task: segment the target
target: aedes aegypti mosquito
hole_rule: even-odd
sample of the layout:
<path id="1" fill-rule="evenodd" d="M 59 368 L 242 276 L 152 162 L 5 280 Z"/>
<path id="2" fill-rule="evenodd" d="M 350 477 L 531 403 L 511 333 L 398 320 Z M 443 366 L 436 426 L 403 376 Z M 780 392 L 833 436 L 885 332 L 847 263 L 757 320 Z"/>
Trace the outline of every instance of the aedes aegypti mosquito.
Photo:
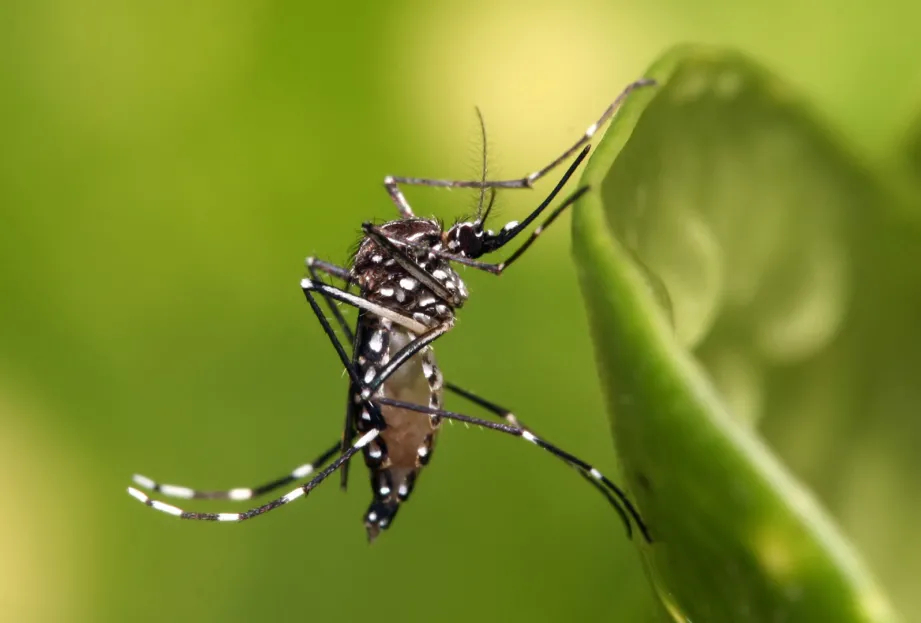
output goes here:
<path id="1" fill-rule="evenodd" d="M 432 343 L 453 328 L 456 310 L 469 298 L 466 286 L 452 266 L 452 262 L 500 275 L 529 248 L 545 228 L 589 189 L 581 187 L 564 200 L 504 262 L 492 263 L 478 261 L 481 256 L 499 250 L 518 236 L 551 204 L 589 152 L 589 141 L 633 90 L 655 83 L 647 78 L 630 83 L 577 142 L 546 166 L 518 180 L 488 181 L 485 174 L 485 129 L 483 175 L 478 182 L 386 176 L 384 184 L 401 217 L 380 225 L 362 224 L 364 235 L 348 269 L 314 258 L 307 258 L 308 277 L 300 283 L 305 296 L 350 377 L 349 394 L 343 437 L 312 462 L 298 467 L 285 476 L 259 486 L 218 491 L 206 491 L 155 482 L 141 475 L 134 475 L 134 484 L 169 497 L 195 499 L 249 500 L 301 479 L 333 460 L 310 481 L 279 498 L 244 512 L 222 513 L 187 512 L 130 487 L 127 492 L 147 506 L 184 519 L 236 522 L 251 519 L 306 495 L 340 468 L 342 488 L 346 487 L 349 460 L 361 450 L 370 475 L 373 498 L 364 518 L 369 540 L 391 525 L 402 503 L 409 498 L 420 470 L 429 462 L 442 419 L 454 420 L 514 435 L 540 447 L 572 467 L 603 494 L 619 514 L 630 536 L 632 518 L 646 540 L 652 542 L 648 528 L 624 492 L 594 467 L 533 433 L 508 410 L 444 380 L 435 360 Z M 402 185 L 480 189 L 480 202 L 475 218 L 445 229 L 436 219 L 417 217 L 398 186 Z M 521 222 L 510 221 L 497 233 L 483 228 L 498 189 L 528 188 L 574 154 L 579 153 L 548 196 Z M 505 421 L 495 422 L 442 409 L 443 390 L 459 395 Z M 322 297 L 353 350 L 350 356 L 314 295 Z M 358 308 L 356 330 L 351 329 L 335 302 Z M 321 273 L 342 281 L 345 288 L 337 288 L 321 280 Z M 491 197 L 484 210 L 484 196 L 488 188 Z"/>

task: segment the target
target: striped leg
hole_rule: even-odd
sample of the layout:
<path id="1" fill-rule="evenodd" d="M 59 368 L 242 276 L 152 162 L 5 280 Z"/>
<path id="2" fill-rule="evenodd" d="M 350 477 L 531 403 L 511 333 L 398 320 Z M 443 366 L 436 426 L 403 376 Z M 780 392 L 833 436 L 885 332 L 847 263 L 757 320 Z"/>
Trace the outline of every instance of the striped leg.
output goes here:
<path id="1" fill-rule="evenodd" d="M 352 283 L 349 269 L 312 257 L 307 257 L 305 262 L 313 282 L 320 282 L 319 272 L 323 272 L 344 282 L 344 288 L 347 292 Z M 329 311 L 335 320 L 344 337 L 346 344 L 354 347 L 354 334 L 341 310 L 332 298 L 322 295 Z M 354 434 L 354 420 L 357 408 L 351 400 L 346 408 L 340 445 L 340 450 L 344 452 L 348 447 Z M 350 464 L 345 464 L 340 471 L 340 487 L 344 492 L 347 488 Z M 320 313 L 318 308 L 311 303 L 315 313 Z M 381 424 L 383 420 L 378 417 L 377 424 Z M 334 339 L 335 335 L 331 336 L 327 333 L 329 339 Z M 375 416 L 380 415 L 374 408 Z M 311 300 L 309 293 L 305 292 Z"/>
<path id="2" fill-rule="evenodd" d="M 313 291 L 328 299 L 334 299 L 352 306 L 356 308 L 365 310 L 387 319 L 417 334 L 424 333 L 429 327 L 409 317 L 385 307 L 378 305 L 356 295 L 312 279 L 305 278 L 301 280 L 301 287 L 306 295 Z"/>
<path id="3" fill-rule="evenodd" d="M 312 462 L 304 464 L 294 469 L 287 475 L 254 487 L 242 487 L 225 490 L 198 490 L 183 486 L 158 483 L 145 476 L 137 474 L 133 476 L 134 483 L 144 489 L 169 497 L 187 499 L 209 499 L 242 501 L 261 496 L 291 483 L 305 478 L 327 463 L 340 449 L 340 441 L 334 445 Z"/>
<path id="4" fill-rule="evenodd" d="M 478 396 L 469 391 L 450 383 L 445 383 L 445 389 L 467 399 L 507 422 L 511 426 L 518 428 L 533 435 L 533 431 L 517 418 L 511 411 Z M 618 501 L 604 485 L 582 469 L 577 465 L 558 457 L 576 470 L 578 474 L 601 493 L 608 501 L 619 515 L 625 526 L 629 537 L 631 530 L 628 518 Z"/>
<path id="5" fill-rule="evenodd" d="M 319 272 L 323 272 L 344 282 L 346 291 L 351 283 L 351 276 L 348 269 L 319 259 L 311 256 L 307 258 L 305 262 L 310 275 L 313 281 L 319 281 Z M 353 333 L 341 311 L 335 303 L 333 299 L 324 295 L 323 298 L 326 302 L 329 310 L 339 326 L 346 338 L 346 342 L 352 343 L 354 339 Z"/>
<path id="6" fill-rule="evenodd" d="M 381 397 L 375 397 L 375 402 L 382 405 L 387 405 L 453 420 L 459 421 L 494 430 L 522 438 L 542 448 L 558 458 L 572 465 L 602 485 L 616 497 L 615 504 L 621 506 L 637 525 L 647 542 L 652 543 L 651 536 L 639 513 L 622 490 L 598 470 L 586 462 L 537 436 L 527 429 L 507 424 L 498 423 L 453 412 Z M 629 537 L 632 531 L 627 521 L 627 531 Z"/>
<path id="7" fill-rule="evenodd" d="M 379 435 L 380 430 L 373 429 L 361 437 L 344 453 L 309 482 L 291 491 L 287 494 L 268 503 L 241 513 L 206 513 L 185 511 L 169 504 L 149 498 L 146 494 L 132 487 L 128 488 L 128 493 L 147 506 L 182 519 L 227 522 L 235 522 L 244 521 L 271 511 L 308 494 L 323 481 L 345 464 L 359 451 Z"/>
<path id="8" fill-rule="evenodd" d="M 643 87 L 655 85 L 655 81 L 650 79 L 640 79 L 628 85 L 605 110 L 597 121 L 591 125 L 577 141 L 551 162 L 540 169 L 522 178 L 509 180 L 453 180 L 389 176 L 385 180 L 385 186 L 404 217 L 413 214 L 399 191 L 398 184 L 408 185 L 451 188 L 532 188 L 534 183 L 573 155 L 589 142 L 601 126 L 605 124 L 614 114 L 626 97 L 635 90 Z"/>

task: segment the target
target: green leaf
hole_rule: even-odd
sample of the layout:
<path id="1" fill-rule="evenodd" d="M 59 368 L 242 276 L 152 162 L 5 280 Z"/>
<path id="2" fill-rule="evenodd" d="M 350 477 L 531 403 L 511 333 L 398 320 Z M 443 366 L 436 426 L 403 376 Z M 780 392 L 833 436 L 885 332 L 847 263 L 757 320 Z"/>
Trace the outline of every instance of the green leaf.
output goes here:
<path id="1" fill-rule="evenodd" d="M 831 347 L 847 319 L 854 259 L 850 246 L 862 213 L 881 198 L 866 171 L 841 149 L 791 91 L 755 63 L 733 52 L 682 46 L 663 56 L 648 73 L 660 86 L 632 94 L 598 146 L 583 176 L 591 189 L 573 210 L 573 245 L 613 432 L 627 483 L 653 535 L 654 544 L 639 546 L 658 592 L 676 621 L 894 621 L 898 617 L 826 514 L 761 441 L 754 430 L 763 406 L 767 371 L 809 360 Z"/>

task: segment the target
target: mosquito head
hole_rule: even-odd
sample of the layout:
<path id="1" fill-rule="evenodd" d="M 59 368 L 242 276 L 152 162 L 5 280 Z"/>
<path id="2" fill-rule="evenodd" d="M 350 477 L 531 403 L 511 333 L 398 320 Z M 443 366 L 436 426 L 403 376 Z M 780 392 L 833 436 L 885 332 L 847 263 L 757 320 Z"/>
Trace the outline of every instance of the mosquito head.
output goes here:
<path id="1" fill-rule="evenodd" d="M 495 198 L 495 189 L 490 188 L 490 198 L 485 210 L 482 210 L 482 198 L 475 220 L 458 222 L 444 234 L 444 243 L 449 252 L 469 258 L 477 258 L 498 248 L 510 237 L 505 235 L 508 226 L 498 235 L 490 230 L 484 230 L 483 226 L 493 206 Z"/>
<path id="2" fill-rule="evenodd" d="M 481 221 L 457 223 L 444 234 L 446 249 L 451 253 L 473 259 L 478 258 L 499 248 L 519 233 L 520 226 L 518 222 L 513 221 L 507 224 L 500 232 L 496 233 L 491 230 L 484 230 Z"/>

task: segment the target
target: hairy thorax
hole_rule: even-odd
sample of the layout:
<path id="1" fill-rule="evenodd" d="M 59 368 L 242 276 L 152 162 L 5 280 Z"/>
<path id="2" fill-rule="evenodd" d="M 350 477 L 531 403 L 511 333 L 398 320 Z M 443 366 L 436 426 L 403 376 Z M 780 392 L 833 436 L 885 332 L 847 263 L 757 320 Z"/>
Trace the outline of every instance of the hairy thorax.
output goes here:
<path id="1" fill-rule="evenodd" d="M 460 307 L 468 296 L 466 286 L 448 261 L 434 254 L 442 249 L 442 228 L 435 220 L 415 218 L 386 223 L 380 227 L 381 232 L 397 244 L 404 243 L 401 249 L 405 256 L 404 261 L 411 261 L 454 298 L 453 302 L 442 297 L 406 269 L 391 252 L 370 238 L 365 238 L 356 252 L 351 271 L 352 278 L 369 301 L 394 310 L 426 326 L 432 326 L 453 319 L 455 308 Z"/>

